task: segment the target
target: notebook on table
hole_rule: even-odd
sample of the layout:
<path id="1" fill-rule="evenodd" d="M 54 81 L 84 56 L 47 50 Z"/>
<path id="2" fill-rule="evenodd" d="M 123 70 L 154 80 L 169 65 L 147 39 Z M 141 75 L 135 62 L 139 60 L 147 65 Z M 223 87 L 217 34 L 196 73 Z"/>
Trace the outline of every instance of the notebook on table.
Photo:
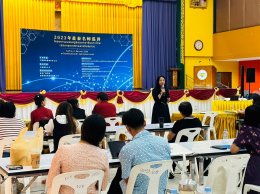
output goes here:
<path id="1" fill-rule="evenodd" d="M 110 141 L 112 142 L 108 142 L 108 145 L 113 159 L 117 159 L 122 148 L 126 143 L 125 141 Z"/>

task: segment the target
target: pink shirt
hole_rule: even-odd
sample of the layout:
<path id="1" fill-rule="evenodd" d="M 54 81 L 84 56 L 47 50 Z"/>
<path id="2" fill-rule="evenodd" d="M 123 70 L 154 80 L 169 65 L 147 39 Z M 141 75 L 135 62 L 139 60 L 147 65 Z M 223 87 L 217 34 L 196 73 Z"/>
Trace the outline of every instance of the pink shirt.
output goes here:
<path id="1" fill-rule="evenodd" d="M 65 145 L 59 148 L 56 153 L 52 161 L 51 167 L 49 171 L 47 181 L 48 193 L 50 193 L 51 186 L 53 178 L 57 175 L 62 173 L 74 171 L 87 170 L 99 169 L 104 171 L 104 176 L 102 184 L 102 190 L 105 190 L 107 186 L 109 177 L 109 164 L 107 155 L 105 150 L 100 149 L 100 148 L 87 143 L 80 143 L 69 145 Z M 74 193 L 72 189 L 68 187 L 62 186 L 59 193 L 65 194 L 69 194 Z M 88 191 L 88 194 L 96 194 L 97 192 L 94 185 L 91 185 Z"/>

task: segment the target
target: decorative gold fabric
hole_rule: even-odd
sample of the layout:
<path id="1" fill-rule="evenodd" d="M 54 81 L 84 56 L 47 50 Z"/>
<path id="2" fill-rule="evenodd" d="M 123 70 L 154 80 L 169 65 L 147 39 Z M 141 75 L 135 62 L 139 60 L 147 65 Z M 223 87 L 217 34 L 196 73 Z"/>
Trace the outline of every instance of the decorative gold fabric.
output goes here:
<path id="1" fill-rule="evenodd" d="M 90 3 L 94 3 L 111 4 L 115 4 L 124 5 L 129 7 L 133 7 L 142 6 L 142 0 L 61 0 L 64 2 L 77 2 Z"/>
<path id="2" fill-rule="evenodd" d="M 236 113 L 228 113 L 221 111 L 219 111 L 215 121 L 215 128 L 217 136 L 217 139 L 222 139 L 224 129 L 228 129 L 229 134 L 229 138 L 235 138 L 236 136 L 236 120 L 238 117 Z M 174 121 L 178 120 L 183 118 L 180 113 L 173 113 L 172 116 L 171 120 Z M 194 113 L 193 116 L 198 118 L 202 121 L 204 114 L 198 113 Z"/>
<path id="3" fill-rule="evenodd" d="M 248 106 L 252 105 L 252 100 L 238 101 L 231 101 L 217 100 L 213 100 L 212 103 L 212 110 L 215 111 L 232 111 L 245 110 Z"/>
<path id="4" fill-rule="evenodd" d="M 21 63 L 21 49 L 20 32 L 21 28 L 35 29 L 40 30 L 54 30 L 55 26 L 55 1 L 53 0 L 3 0 L 4 30 L 5 57 L 6 69 L 6 90 L 22 90 Z"/>

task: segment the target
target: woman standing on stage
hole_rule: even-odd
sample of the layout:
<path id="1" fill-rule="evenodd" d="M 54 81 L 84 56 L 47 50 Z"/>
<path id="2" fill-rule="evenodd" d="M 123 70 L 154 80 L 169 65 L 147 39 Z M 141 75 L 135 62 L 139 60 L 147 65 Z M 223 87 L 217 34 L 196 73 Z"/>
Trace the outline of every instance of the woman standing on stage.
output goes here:
<path id="1" fill-rule="evenodd" d="M 153 96 L 155 102 L 153 108 L 152 115 L 152 119 L 151 123 L 159 123 L 159 118 L 162 117 L 164 118 L 164 122 L 167 123 L 171 122 L 168 104 L 169 100 L 170 102 L 169 91 L 166 85 L 165 77 L 163 76 L 159 76 L 156 81 L 156 83 L 155 87 L 152 92 L 152 96 Z"/>

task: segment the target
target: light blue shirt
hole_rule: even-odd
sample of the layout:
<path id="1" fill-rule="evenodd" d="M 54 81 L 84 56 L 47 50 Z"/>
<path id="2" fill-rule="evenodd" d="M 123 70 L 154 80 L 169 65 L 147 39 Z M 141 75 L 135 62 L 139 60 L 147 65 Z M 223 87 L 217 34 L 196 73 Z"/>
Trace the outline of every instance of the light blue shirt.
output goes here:
<path id="1" fill-rule="evenodd" d="M 148 162 L 163 160 L 170 160 L 170 148 L 167 140 L 157 136 L 152 135 L 152 134 L 145 130 L 143 130 L 136 135 L 133 140 L 125 145 L 120 152 L 119 157 L 122 169 L 122 179 L 126 179 L 129 178 L 132 167 L 136 165 Z M 134 188 L 133 194 L 146 194 L 147 192 L 149 178 L 144 175 L 138 175 Z M 167 178 L 168 173 L 164 173 L 160 178 L 160 184 L 158 193 L 162 194 L 165 193 L 166 186 L 168 177 Z"/>

